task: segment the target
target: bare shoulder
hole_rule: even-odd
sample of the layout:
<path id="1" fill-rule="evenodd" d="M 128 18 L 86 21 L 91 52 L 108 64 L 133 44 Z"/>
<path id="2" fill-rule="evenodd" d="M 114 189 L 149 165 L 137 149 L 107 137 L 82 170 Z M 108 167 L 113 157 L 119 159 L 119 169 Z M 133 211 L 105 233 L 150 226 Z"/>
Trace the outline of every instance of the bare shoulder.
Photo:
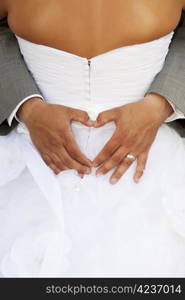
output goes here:
<path id="1" fill-rule="evenodd" d="M 7 16 L 8 7 L 7 9 L 8 6 L 7 1 L 8 0 L 1 0 L 0 3 L 0 19 L 2 19 L 2 18 Z"/>
<path id="2" fill-rule="evenodd" d="M 185 10 L 185 0 L 181 0 L 182 6 L 182 10 Z"/>

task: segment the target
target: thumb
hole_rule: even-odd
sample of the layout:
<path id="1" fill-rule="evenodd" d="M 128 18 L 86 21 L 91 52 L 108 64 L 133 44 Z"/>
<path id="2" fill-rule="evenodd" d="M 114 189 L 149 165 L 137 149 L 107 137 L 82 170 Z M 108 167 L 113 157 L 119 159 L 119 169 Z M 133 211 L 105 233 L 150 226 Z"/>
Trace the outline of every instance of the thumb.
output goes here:
<path id="1" fill-rule="evenodd" d="M 114 120 L 114 116 L 113 111 L 109 110 L 106 111 L 102 112 L 98 115 L 98 116 L 94 124 L 94 128 L 95 127 L 97 128 L 102 126 L 109 122 Z"/>
<path id="2" fill-rule="evenodd" d="M 74 121 L 77 121 L 85 125 L 90 127 L 92 126 L 94 122 L 91 120 L 90 119 L 88 113 L 84 111 L 79 110 L 77 111 L 76 112 L 73 118 Z"/>

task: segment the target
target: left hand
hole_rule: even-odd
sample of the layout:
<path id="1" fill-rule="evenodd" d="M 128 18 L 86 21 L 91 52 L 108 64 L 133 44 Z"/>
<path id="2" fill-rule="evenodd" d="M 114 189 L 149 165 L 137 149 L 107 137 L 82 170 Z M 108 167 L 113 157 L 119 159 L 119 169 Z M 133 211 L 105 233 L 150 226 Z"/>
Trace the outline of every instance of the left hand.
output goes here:
<path id="1" fill-rule="evenodd" d="M 139 101 L 124 105 L 123 106 L 108 110 L 100 113 L 94 125 L 94 127 L 98 128 L 111 121 L 114 121 L 116 125 L 116 130 L 111 138 L 96 157 L 93 162 L 93 166 L 96 167 L 100 166 L 96 171 L 96 175 L 103 175 L 113 168 L 117 166 L 110 179 L 110 183 L 115 184 L 127 170 L 133 162 L 133 161 L 125 156 L 128 154 L 133 154 L 137 159 L 137 165 L 133 180 L 137 183 L 141 177 L 146 164 L 149 151 L 157 133 L 159 127 L 166 119 L 166 118 L 172 114 L 173 110 L 168 101 L 162 96 L 155 94 L 149 94 Z"/>

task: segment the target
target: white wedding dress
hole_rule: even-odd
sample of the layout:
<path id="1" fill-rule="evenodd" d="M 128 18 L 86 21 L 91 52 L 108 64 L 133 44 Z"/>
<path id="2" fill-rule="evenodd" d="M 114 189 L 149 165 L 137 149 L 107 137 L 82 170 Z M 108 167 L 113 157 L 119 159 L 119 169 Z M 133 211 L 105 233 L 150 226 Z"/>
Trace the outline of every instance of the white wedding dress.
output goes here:
<path id="1" fill-rule="evenodd" d="M 75 170 L 67 170 L 55 175 L 44 163 L 31 141 L 27 128 L 22 123 L 8 135 L 0 138 L 0 271 L 3 277 L 152 277 L 185 277 L 185 149 L 182 138 L 166 124 L 162 125 L 151 148 L 145 172 L 139 184 L 132 182 L 136 161 L 116 185 L 110 185 L 109 180 L 112 170 L 106 175 L 95 177 L 95 167 L 90 175 L 80 178 Z M 173 34 L 173 31 L 165 36 L 150 42 L 118 48 L 96 56 L 89 60 L 83 57 L 50 47 L 32 43 L 17 36 L 21 51 L 28 67 L 36 81 L 46 100 L 50 103 L 60 104 L 84 110 L 88 112 L 91 119 L 96 119 L 97 115 L 102 111 L 136 101 L 143 97 L 157 73 L 162 69 Z M 72 127 L 76 140 L 82 152 L 92 160 L 112 135 L 115 129 L 115 124 L 111 122 L 99 128 L 89 128 L 77 122 L 73 122 Z"/>

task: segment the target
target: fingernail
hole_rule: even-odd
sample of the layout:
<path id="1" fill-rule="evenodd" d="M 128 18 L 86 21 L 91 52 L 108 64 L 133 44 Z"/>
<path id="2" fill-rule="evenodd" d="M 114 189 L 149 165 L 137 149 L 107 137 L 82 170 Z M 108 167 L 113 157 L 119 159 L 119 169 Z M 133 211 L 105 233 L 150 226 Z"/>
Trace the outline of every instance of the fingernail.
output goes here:
<path id="1" fill-rule="evenodd" d="M 78 172 L 78 176 L 82 178 L 84 177 L 84 174 L 79 174 Z"/>
<path id="2" fill-rule="evenodd" d="M 98 177 L 102 175 L 104 173 L 98 172 L 100 173 L 96 173 L 97 178 Z"/>
<path id="3" fill-rule="evenodd" d="M 61 171 L 60 170 L 55 170 L 54 172 L 57 176 Z"/>
<path id="4" fill-rule="evenodd" d="M 93 167 L 97 167 L 98 165 L 98 163 L 94 162 L 93 163 Z"/>
<path id="5" fill-rule="evenodd" d="M 139 178 L 136 178 L 134 179 L 135 183 L 139 183 Z"/>
<path id="6" fill-rule="evenodd" d="M 114 178 L 113 177 L 110 181 L 111 184 L 115 184 L 118 180 L 119 179 Z"/>
<path id="7" fill-rule="evenodd" d="M 89 170 L 88 168 L 85 172 L 86 174 L 90 174 L 91 172 L 90 168 Z"/>

